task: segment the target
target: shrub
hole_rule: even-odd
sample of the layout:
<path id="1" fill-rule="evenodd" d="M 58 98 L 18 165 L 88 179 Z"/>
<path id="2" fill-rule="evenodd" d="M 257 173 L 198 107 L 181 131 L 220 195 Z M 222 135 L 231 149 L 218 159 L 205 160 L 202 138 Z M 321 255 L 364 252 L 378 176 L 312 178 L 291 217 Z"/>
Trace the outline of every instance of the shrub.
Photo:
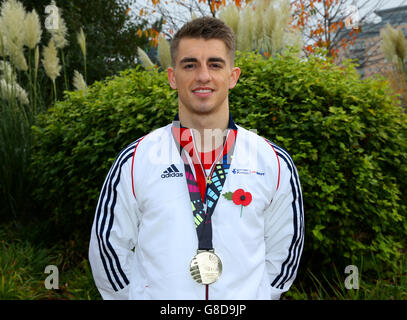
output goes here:
<path id="1" fill-rule="evenodd" d="M 374 255 L 389 268 L 395 264 L 407 235 L 406 188 L 407 116 L 383 79 L 370 79 L 362 81 L 352 65 L 347 62 L 342 68 L 313 57 L 306 61 L 289 57 L 267 60 L 257 58 L 253 55 L 247 55 L 239 61 L 243 68 L 244 81 L 239 81 L 230 102 L 235 116 L 244 127 L 255 128 L 262 134 L 289 151 L 298 168 L 303 190 L 306 226 L 304 264 L 316 270 L 318 264 L 325 265 L 334 260 L 339 267 L 358 262 L 364 255 L 367 270 L 374 268 L 370 259 Z"/>
<path id="2" fill-rule="evenodd" d="M 46 113 L 39 116 L 38 125 L 34 127 L 34 140 L 32 173 L 37 186 L 33 192 L 37 202 L 42 204 L 45 219 L 49 217 L 64 228 L 58 231 L 68 234 L 75 230 L 80 230 L 88 234 L 102 184 L 112 163 L 118 152 L 128 144 L 152 130 L 166 124 L 174 117 L 177 110 L 176 92 L 168 90 L 166 75 L 157 71 L 147 72 L 137 68 L 133 70 L 122 72 L 120 77 L 109 78 L 102 82 L 95 82 L 88 90 L 86 96 L 81 92 L 67 92 L 64 101 L 59 102 Z"/>
<path id="3" fill-rule="evenodd" d="M 236 122 L 248 129 L 254 129 L 290 152 L 297 166 L 302 184 L 306 226 L 305 245 L 301 268 L 317 269 L 327 266 L 332 261 L 339 267 L 357 263 L 364 256 L 365 270 L 369 268 L 368 257 L 372 256 L 390 270 L 395 264 L 407 235 L 406 198 L 406 138 L 407 118 L 384 80 L 361 80 L 350 63 L 340 67 L 316 58 L 304 60 L 287 55 L 265 60 L 259 54 L 239 54 L 237 63 L 243 71 L 237 86 L 230 95 L 231 112 Z M 120 76 L 93 84 L 86 95 L 76 92 L 68 92 L 65 100 L 58 103 L 39 119 L 39 125 L 34 128 L 33 176 L 37 184 L 35 194 L 50 217 L 70 231 L 80 228 L 87 236 L 103 181 L 118 151 L 139 137 L 170 122 L 177 111 L 176 93 L 170 89 L 164 73 L 136 69 L 123 72 Z"/>

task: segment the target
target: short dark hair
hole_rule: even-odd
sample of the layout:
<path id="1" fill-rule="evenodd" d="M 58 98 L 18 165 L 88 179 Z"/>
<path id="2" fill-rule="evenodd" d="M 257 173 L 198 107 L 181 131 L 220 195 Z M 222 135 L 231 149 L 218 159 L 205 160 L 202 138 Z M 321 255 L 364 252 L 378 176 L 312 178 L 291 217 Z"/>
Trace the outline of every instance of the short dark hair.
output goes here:
<path id="1" fill-rule="evenodd" d="M 188 22 L 177 32 L 171 42 L 170 50 L 171 54 L 171 58 L 173 67 L 175 67 L 175 61 L 178 51 L 179 43 L 181 39 L 186 38 L 202 38 L 206 40 L 213 39 L 218 39 L 223 41 L 230 55 L 231 59 L 232 65 L 234 64 L 234 60 L 236 47 L 235 42 L 235 36 L 231 28 L 227 26 L 224 22 L 219 19 L 211 17 L 201 17 Z"/>

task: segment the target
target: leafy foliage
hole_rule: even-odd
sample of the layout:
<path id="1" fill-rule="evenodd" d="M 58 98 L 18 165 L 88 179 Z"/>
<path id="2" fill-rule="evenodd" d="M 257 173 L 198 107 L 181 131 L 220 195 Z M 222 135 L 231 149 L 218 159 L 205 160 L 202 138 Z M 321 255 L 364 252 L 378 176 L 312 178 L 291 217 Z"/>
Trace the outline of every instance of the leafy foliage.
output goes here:
<path id="1" fill-rule="evenodd" d="M 361 80 L 351 64 L 340 67 L 315 57 L 305 60 L 288 55 L 267 59 L 253 52 L 238 55 L 236 63 L 243 71 L 237 87 L 230 94 L 231 112 L 236 122 L 248 129 L 254 129 L 290 152 L 298 169 L 303 191 L 306 224 L 305 247 L 301 267 L 315 271 L 333 263 L 340 268 L 350 264 L 356 264 L 363 256 L 365 270 L 375 269 L 373 264 L 377 261 L 390 271 L 396 264 L 407 237 L 406 191 L 407 171 L 407 141 L 406 136 L 407 118 L 384 80 Z M 157 71 L 144 71 L 137 68 L 123 72 L 120 76 L 95 83 L 86 95 L 79 92 L 68 93 L 65 101 L 58 103 L 39 119 L 35 132 L 32 174 L 36 182 L 35 195 L 53 220 L 63 226 L 65 231 L 82 230 L 87 236 L 103 181 L 118 151 L 133 141 L 154 129 L 170 122 L 177 110 L 176 92 L 170 89 L 165 74 Z"/>
<path id="2" fill-rule="evenodd" d="M 369 252 L 374 253 L 379 260 L 391 263 L 397 257 L 407 231 L 406 198 L 402 191 L 406 189 L 406 116 L 395 100 L 384 81 L 378 80 L 361 81 L 352 66 L 348 64 L 341 68 L 314 58 L 307 61 L 286 57 L 266 62 L 253 56 L 244 58 L 245 81 L 241 81 L 231 100 L 236 116 L 244 127 L 255 128 L 262 134 L 288 150 L 297 166 L 302 184 L 306 218 L 305 263 L 327 264 L 331 261 L 343 261 L 344 265 L 351 264 L 352 259 L 358 260 Z"/>
<path id="3" fill-rule="evenodd" d="M 170 91 L 165 74 L 157 71 L 145 72 L 138 67 L 130 71 L 122 72 L 120 77 L 109 78 L 102 82 L 95 82 L 89 89 L 87 94 L 72 92 L 67 93 L 66 100 L 59 102 L 46 113 L 39 117 L 39 125 L 34 127 L 35 143 L 33 159 L 33 172 L 37 186 L 34 191 L 36 197 L 52 215 L 56 222 L 65 225 L 67 234 L 79 226 L 87 228 L 92 217 L 100 189 L 118 150 L 124 148 L 127 144 L 155 128 L 165 125 L 175 115 L 177 106 L 175 91 Z"/>

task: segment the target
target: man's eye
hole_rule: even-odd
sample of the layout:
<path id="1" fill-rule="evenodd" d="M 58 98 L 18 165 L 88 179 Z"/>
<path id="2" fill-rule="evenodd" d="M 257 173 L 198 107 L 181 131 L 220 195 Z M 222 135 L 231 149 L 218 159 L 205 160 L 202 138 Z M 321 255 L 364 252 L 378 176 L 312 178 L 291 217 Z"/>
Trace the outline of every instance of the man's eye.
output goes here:
<path id="1" fill-rule="evenodd" d="M 222 65 L 220 64 L 214 63 L 210 65 L 212 68 L 217 69 L 222 68 Z"/>
<path id="2" fill-rule="evenodd" d="M 184 67 L 184 69 L 190 69 L 194 68 L 194 64 L 186 64 Z"/>

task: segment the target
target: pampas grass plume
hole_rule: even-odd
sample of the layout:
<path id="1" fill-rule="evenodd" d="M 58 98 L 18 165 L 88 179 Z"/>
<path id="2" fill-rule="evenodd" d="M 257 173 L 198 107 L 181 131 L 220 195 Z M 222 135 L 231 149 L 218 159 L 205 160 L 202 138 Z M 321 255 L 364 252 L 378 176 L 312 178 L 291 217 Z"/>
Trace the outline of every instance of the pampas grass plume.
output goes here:
<path id="1" fill-rule="evenodd" d="M 11 83 L 13 84 L 8 83 L 5 79 L 1 79 L 0 82 L 0 88 L 1 96 L 5 99 L 12 101 L 15 99 L 19 100 L 21 103 L 26 105 L 29 104 L 28 96 L 25 90 L 15 82 Z"/>
<path id="2" fill-rule="evenodd" d="M 218 17 L 227 24 L 235 33 L 237 50 L 243 51 L 258 50 L 265 53 L 274 54 L 283 50 L 289 46 L 300 47 L 302 43 L 299 32 L 294 30 L 290 25 L 290 19 L 291 15 L 289 2 L 285 0 L 254 0 L 238 10 L 234 4 L 230 4 L 221 9 Z"/>
<path id="3" fill-rule="evenodd" d="M 34 49 L 36 45 L 40 42 L 42 33 L 41 25 L 38 14 L 34 9 L 33 11 L 29 13 L 26 15 L 25 24 L 25 40 L 24 42 L 27 47 L 31 49 Z"/>
<path id="4" fill-rule="evenodd" d="M 0 21 L 0 33 L 3 37 L 4 53 L 9 56 L 11 61 L 18 70 L 26 71 L 28 68 L 24 55 L 23 49 L 25 38 L 25 24 L 26 12 L 22 4 L 15 0 L 9 0 L 2 3 L 0 10 L 1 10 Z"/>
<path id="5" fill-rule="evenodd" d="M 87 85 L 81 73 L 80 73 L 76 70 L 74 70 L 74 72 L 73 85 L 76 90 L 77 91 L 81 91 L 81 90 L 86 92 L 87 90 Z"/>
<path id="6" fill-rule="evenodd" d="M 398 69 L 402 69 L 402 64 L 406 58 L 407 46 L 403 33 L 401 29 L 397 30 L 397 29 L 391 27 L 388 23 L 385 29 L 381 31 L 381 36 L 383 40 L 381 48 L 387 60 L 394 64 Z"/>
<path id="7" fill-rule="evenodd" d="M 14 64 L 16 67 L 18 69 L 22 71 L 26 71 L 28 70 L 28 66 L 23 52 L 22 49 L 20 52 L 16 52 L 14 56 L 11 59 Z"/>
<path id="8" fill-rule="evenodd" d="M 61 67 L 59 63 L 59 59 L 57 54 L 57 50 L 55 45 L 53 39 L 50 39 L 49 44 L 43 48 L 43 55 L 44 59 L 42 59 L 42 62 L 44 66 L 45 71 L 48 77 L 49 77 L 54 83 L 56 78 L 60 75 Z"/>
<path id="9" fill-rule="evenodd" d="M 58 9 L 58 25 L 56 29 L 50 29 L 50 32 L 57 48 L 62 49 L 68 45 L 69 43 L 67 39 L 67 29 L 66 24 L 61 14 L 61 9 L 57 7 Z M 56 6 L 56 4 L 54 0 L 50 3 L 54 6 Z"/>
<path id="10" fill-rule="evenodd" d="M 155 66 L 146 53 L 142 49 L 138 47 L 137 52 L 138 52 L 138 56 L 140 60 L 141 65 L 146 69 L 154 68 L 154 66 Z"/>
<path id="11" fill-rule="evenodd" d="M 228 6 L 222 7 L 222 8 L 219 13 L 219 19 L 220 19 L 233 30 L 233 31 L 236 35 L 238 31 L 239 19 L 239 9 L 234 5 L 230 5 L 232 6 Z"/>
<path id="12" fill-rule="evenodd" d="M 238 50 L 243 51 L 248 51 L 252 49 L 253 41 L 253 25 L 255 21 L 253 21 L 253 9 L 249 6 L 247 6 L 240 11 L 241 19 L 240 21 L 244 21 L 244 23 L 239 23 L 237 36 L 236 39 L 236 46 Z"/>
<path id="13" fill-rule="evenodd" d="M 167 70 L 167 68 L 171 66 L 171 62 L 170 45 L 168 41 L 166 40 L 164 36 L 160 35 L 158 41 L 158 56 L 163 70 Z"/>
<path id="14" fill-rule="evenodd" d="M 17 79 L 15 79 L 15 75 L 13 69 L 13 68 L 8 61 L 1 60 L 0 63 L 0 77 L 4 79 L 8 82 L 13 82 Z"/>
<path id="15" fill-rule="evenodd" d="M 83 56 L 86 57 L 86 36 L 82 28 L 81 28 L 79 33 L 77 33 L 77 41 L 81 49 Z"/>

